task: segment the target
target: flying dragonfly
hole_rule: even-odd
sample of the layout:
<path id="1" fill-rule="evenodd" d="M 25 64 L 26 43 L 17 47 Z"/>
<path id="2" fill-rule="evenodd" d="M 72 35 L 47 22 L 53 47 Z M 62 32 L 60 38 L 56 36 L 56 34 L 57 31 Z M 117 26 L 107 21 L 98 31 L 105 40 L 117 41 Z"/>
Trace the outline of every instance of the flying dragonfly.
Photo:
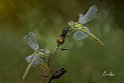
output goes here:
<path id="1" fill-rule="evenodd" d="M 89 36 L 90 36 L 102 45 L 103 45 L 103 42 L 89 31 L 88 27 L 87 27 L 83 25 L 90 21 L 94 18 L 97 11 L 97 7 L 94 5 L 92 6 L 91 6 L 85 15 L 81 14 L 79 14 L 79 17 L 78 22 L 69 21 L 68 24 L 71 28 L 73 30 L 72 37 L 73 39 L 77 40 L 81 40 L 88 37 Z"/>
<path id="2" fill-rule="evenodd" d="M 33 66 L 35 67 L 36 66 L 44 63 L 47 57 L 49 56 L 50 50 L 46 48 L 42 49 L 39 49 L 39 46 L 37 42 L 35 33 L 31 32 L 28 33 L 28 34 L 24 36 L 24 40 L 27 45 L 32 49 L 34 50 L 34 53 L 26 57 L 26 60 L 29 64 L 26 69 L 23 76 L 23 78 L 24 80 L 26 76 L 29 71 L 30 67 Z"/>

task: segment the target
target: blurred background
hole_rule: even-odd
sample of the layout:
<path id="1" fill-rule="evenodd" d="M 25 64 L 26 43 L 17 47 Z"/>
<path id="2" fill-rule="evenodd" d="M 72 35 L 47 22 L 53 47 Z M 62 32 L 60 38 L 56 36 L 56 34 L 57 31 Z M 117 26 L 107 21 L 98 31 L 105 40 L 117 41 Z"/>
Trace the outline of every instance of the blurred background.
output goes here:
<path id="1" fill-rule="evenodd" d="M 39 67 L 32 67 L 26 79 L 22 81 L 22 76 L 27 66 L 27 62 L 25 61 L 25 57 L 33 53 L 33 50 L 28 47 L 24 44 L 23 37 L 26 34 L 31 31 L 36 33 L 38 42 L 41 48 L 49 48 L 52 52 L 56 45 L 56 39 L 62 31 L 63 26 L 66 26 L 68 21 L 72 20 L 77 22 L 79 13 L 86 13 L 89 7 L 95 4 L 99 8 L 95 18 L 90 22 L 85 25 L 89 27 L 90 31 L 98 37 L 104 42 L 104 46 L 100 46 L 95 40 L 90 37 L 81 41 L 76 41 L 70 38 L 67 39 L 65 43 L 62 47 L 70 49 L 67 51 L 59 51 L 54 59 L 52 66 L 52 69 L 57 69 L 62 67 L 66 68 L 67 72 L 62 77 L 52 83 L 123 83 L 124 81 L 123 77 L 124 77 L 124 39 L 124 20 L 123 22 L 124 14 L 124 0 L 62 0 L 64 1 L 58 0 L 0 0 L 0 83 L 45 83 L 40 81 L 42 80 L 41 76 L 41 72 Z M 105 70 L 108 74 L 111 70 L 115 75 L 111 77 L 102 75 Z"/>

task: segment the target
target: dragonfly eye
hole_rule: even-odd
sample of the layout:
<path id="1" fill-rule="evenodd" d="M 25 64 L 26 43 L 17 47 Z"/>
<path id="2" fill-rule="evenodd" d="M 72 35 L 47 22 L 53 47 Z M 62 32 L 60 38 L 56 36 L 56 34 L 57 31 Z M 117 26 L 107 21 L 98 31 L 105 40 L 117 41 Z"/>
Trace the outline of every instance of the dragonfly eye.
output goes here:
<path id="1" fill-rule="evenodd" d="M 32 64 L 33 67 L 34 65 L 34 67 L 42 63 L 43 61 L 42 57 L 41 59 L 40 56 L 36 54 L 31 54 L 33 55 L 30 55 L 26 57 L 26 61 L 29 63 L 31 63 L 32 59 L 35 58 L 35 59 Z"/>

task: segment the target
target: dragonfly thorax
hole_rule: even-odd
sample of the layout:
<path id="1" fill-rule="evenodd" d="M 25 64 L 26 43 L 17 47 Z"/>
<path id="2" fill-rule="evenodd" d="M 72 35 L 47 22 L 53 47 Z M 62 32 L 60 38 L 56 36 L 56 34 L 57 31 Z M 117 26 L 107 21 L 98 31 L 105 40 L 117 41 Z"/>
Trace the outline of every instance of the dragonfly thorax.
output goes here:
<path id="1" fill-rule="evenodd" d="M 75 30 L 76 29 L 82 29 L 83 26 L 81 26 L 83 25 L 78 22 L 74 22 L 74 26 L 73 24 Z"/>
<path id="2" fill-rule="evenodd" d="M 75 30 L 76 29 L 81 29 L 83 27 L 82 24 L 81 24 L 78 22 L 69 21 L 68 24 L 71 28 Z"/>

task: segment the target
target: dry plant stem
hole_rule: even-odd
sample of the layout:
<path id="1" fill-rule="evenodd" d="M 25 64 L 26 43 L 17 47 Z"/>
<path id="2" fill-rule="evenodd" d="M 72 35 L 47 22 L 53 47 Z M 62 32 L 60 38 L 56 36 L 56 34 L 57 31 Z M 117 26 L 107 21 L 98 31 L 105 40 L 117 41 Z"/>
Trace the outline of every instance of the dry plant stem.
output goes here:
<path id="1" fill-rule="evenodd" d="M 51 79 L 47 82 L 50 83 L 52 82 L 52 79 Z"/>
<path id="2" fill-rule="evenodd" d="M 48 61 L 48 66 L 50 66 L 52 61 L 53 56 L 55 55 L 58 50 L 60 45 L 56 45 L 58 46 L 56 47 L 54 52 L 49 56 Z"/>
<path id="3" fill-rule="evenodd" d="M 41 69 L 44 70 L 45 74 L 42 74 L 42 77 L 48 77 L 49 75 L 49 73 L 48 75 L 49 71 L 48 66 L 46 66 L 42 64 L 41 65 Z M 46 73 L 47 71 L 48 73 Z"/>
<path id="4" fill-rule="evenodd" d="M 32 58 L 31 63 L 29 63 L 24 73 L 23 78 L 24 79 L 25 79 L 33 63 L 35 59 L 36 58 Z"/>

